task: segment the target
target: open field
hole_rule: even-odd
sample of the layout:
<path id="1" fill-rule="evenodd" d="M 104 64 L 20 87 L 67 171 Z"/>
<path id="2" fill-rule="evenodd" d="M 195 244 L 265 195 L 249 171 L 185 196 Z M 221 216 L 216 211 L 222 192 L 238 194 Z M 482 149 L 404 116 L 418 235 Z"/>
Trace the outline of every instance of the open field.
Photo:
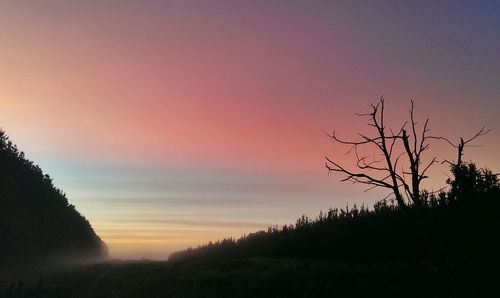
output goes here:
<path id="1" fill-rule="evenodd" d="M 287 259 L 275 260 L 254 258 L 250 259 L 215 261 L 193 261 L 180 263 L 164 262 L 135 262 L 115 261 L 66 270 L 25 281 L 4 282 L 0 284 L 0 297 L 235 297 L 476 297 L 484 295 L 491 290 L 478 282 L 479 278 L 471 279 L 456 273 L 440 271 L 427 264 L 393 262 L 375 263 L 353 263 L 318 260 L 297 260 Z"/>

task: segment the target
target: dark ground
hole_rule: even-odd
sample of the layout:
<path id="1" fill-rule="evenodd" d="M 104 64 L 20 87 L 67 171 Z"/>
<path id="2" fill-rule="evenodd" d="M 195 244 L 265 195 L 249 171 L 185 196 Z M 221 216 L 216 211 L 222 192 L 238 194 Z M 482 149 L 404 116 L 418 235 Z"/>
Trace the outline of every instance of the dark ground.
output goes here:
<path id="1" fill-rule="evenodd" d="M 0 297 L 141 297 L 482 297 L 495 295 L 490 282 L 478 276 L 463 276 L 452 271 L 445 272 L 425 263 L 386 262 L 380 263 L 353 263 L 324 260 L 305 260 L 287 259 L 275 260 L 259 258 L 216 261 L 192 261 L 179 263 L 165 262 L 125 262 L 117 261 L 64 270 L 60 272 L 14 281 L 0 281 Z"/>

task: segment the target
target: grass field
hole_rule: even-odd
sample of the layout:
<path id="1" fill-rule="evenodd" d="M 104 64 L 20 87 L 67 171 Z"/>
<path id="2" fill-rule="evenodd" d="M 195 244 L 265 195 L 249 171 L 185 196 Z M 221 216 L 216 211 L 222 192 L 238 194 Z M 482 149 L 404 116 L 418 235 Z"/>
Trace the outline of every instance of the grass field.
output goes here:
<path id="1" fill-rule="evenodd" d="M 487 293 L 486 288 L 475 279 L 461 278 L 450 272 L 442 272 L 427 264 L 387 262 L 381 263 L 352 263 L 317 260 L 292 260 L 288 259 L 276 260 L 255 258 L 249 259 L 214 261 L 192 261 L 184 263 L 115 261 L 64 270 L 35 278 L 0 283 L 0 297 L 171 297 L 480 297 Z"/>

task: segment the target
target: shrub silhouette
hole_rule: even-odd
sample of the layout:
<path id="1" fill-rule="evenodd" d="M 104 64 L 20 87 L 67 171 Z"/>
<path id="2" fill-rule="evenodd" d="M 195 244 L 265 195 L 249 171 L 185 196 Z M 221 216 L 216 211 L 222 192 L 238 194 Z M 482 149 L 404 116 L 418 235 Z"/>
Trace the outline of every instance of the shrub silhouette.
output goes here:
<path id="1" fill-rule="evenodd" d="M 69 203 L 64 193 L 53 185 L 52 179 L 24 155 L 12 142 L 2 129 L 0 131 L 0 269 L 11 268 L 28 267 L 48 261 L 52 262 L 66 258 L 91 258 L 102 257 L 106 255 L 106 246 L 94 232 L 88 221 L 76 211 L 74 206 Z"/>

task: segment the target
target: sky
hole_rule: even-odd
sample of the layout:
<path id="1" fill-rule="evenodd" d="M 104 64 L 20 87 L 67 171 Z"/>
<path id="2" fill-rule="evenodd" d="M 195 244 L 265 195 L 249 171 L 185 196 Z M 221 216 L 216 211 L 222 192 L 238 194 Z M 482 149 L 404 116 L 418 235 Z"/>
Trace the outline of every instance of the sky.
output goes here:
<path id="1" fill-rule="evenodd" d="M 363 186 L 341 183 L 339 176 L 328 173 L 324 166 L 325 154 L 350 166 L 353 158 L 345 154 L 347 148 L 332 143 L 322 131 L 335 131 L 342 137 L 355 138 L 358 132 L 371 133 L 366 120 L 354 114 L 366 111 L 384 95 L 388 125 L 398 126 L 407 119 L 410 100 L 414 99 L 416 116 L 422 124 L 428 117 L 433 134 L 456 140 L 461 136 L 468 137 L 484 125 L 494 130 L 476 142 L 481 146 L 467 149 L 464 158 L 498 171 L 500 167 L 498 130 L 500 125 L 500 2 L 496 1 L 68 1 L 0 1 L 0 125 L 17 145 L 51 177 L 109 246 L 112 257 L 164 259 L 173 251 L 227 237 L 235 237 L 272 226 L 292 223 L 303 214 L 313 217 L 329 208 L 363 203 L 369 206 L 386 195 L 384 191 L 364 192 Z M 453 160 L 456 152 L 446 144 L 433 142 L 427 156 Z M 445 186 L 448 169 L 437 166 L 425 187 L 433 190 Z"/>

